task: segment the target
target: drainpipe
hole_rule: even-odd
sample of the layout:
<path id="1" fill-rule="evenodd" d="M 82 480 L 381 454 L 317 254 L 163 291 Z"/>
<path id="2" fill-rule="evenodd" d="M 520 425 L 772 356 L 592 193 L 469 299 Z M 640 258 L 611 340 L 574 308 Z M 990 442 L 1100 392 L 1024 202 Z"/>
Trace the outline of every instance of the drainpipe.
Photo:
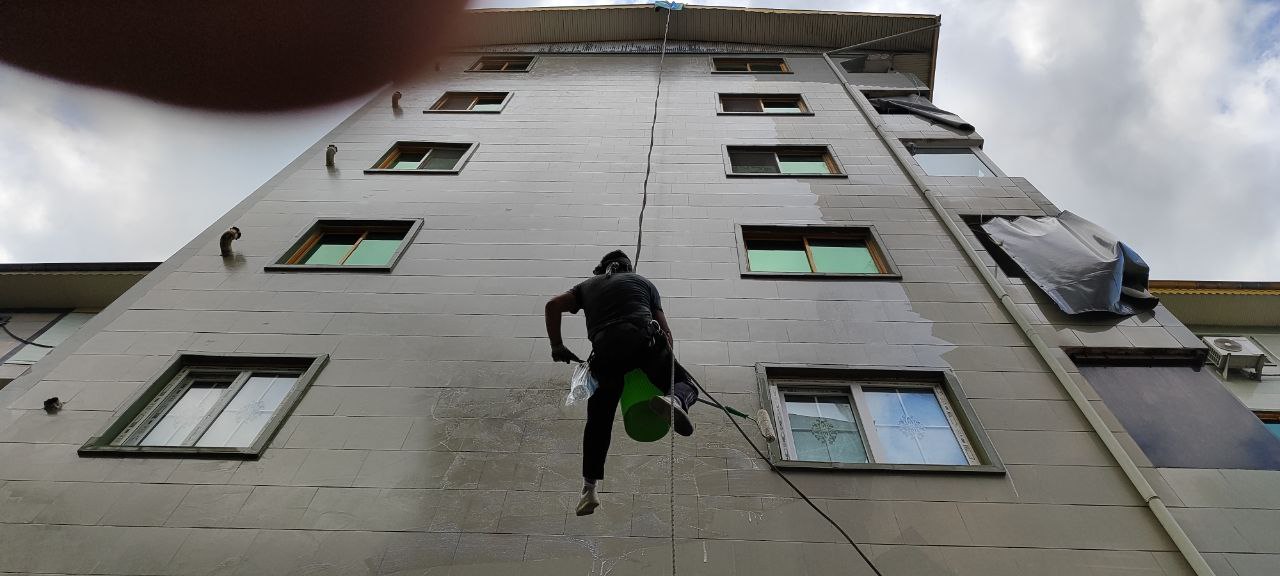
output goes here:
<path id="1" fill-rule="evenodd" d="M 925 200 L 969 261 L 981 276 L 988 289 L 1018 326 L 1070 397 L 1121 469 L 1197 576 L 1215 576 L 1213 571 L 1111 430 L 1057 357 L 1018 307 L 1012 297 L 982 261 L 977 252 L 929 186 L 925 184 L 902 145 L 895 146 L 894 138 L 886 132 L 883 122 L 864 95 L 851 87 L 828 54 L 824 52 L 823 57 L 838 81 L 897 161 L 920 195 Z"/>

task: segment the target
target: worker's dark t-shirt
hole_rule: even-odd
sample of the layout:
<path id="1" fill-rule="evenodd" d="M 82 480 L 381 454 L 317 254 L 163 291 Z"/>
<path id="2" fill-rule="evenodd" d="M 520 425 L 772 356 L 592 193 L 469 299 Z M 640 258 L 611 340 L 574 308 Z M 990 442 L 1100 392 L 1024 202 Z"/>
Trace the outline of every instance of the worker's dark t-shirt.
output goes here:
<path id="1" fill-rule="evenodd" d="M 604 327 L 625 320 L 647 321 L 653 317 L 654 312 L 662 309 L 659 292 L 651 281 L 636 273 L 621 272 L 610 275 L 598 275 L 588 279 L 570 289 L 575 298 L 575 306 L 570 312 L 577 313 L 579 309 L 584 310 L 588 337 L 594 341 L 595 335 Z"/>

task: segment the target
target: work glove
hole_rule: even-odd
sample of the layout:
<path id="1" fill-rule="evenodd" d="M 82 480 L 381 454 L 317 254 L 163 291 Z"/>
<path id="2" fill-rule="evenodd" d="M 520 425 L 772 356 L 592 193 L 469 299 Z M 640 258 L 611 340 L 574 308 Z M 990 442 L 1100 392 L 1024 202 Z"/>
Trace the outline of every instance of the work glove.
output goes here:
<path id="1" fill-rule="evenodd" d="M 552 351 L 551 355 L 553 360 L 557 362 L 569 363 L 570 361 L 583 362 L 580 358 L 575 355 L 572 351 L 562 344 L 552 345 Z"/>

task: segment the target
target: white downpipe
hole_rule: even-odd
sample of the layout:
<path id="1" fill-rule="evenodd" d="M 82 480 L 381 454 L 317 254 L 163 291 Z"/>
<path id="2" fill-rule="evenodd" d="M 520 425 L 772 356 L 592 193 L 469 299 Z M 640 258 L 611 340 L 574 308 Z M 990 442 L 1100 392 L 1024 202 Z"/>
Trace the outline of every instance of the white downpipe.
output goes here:
<path id="1" fill-rule="evenodd" d="M 863 93 L 851 88 L 831 58 L 824 52 L 823 57 L 838 81 L 897 161 L 920 194 L 944 226 L 1006 312 L 1015 322 L 1076 405 L 1158 521 L 1197 576 L 1215 576 L 1214 572 L 1113 433 L 1060 361 L 1020 310 L 1008 292 L 984 264 L 978 254 L 945 208 L 913 168 L 912 163 L 901 146 L 894 146 L 893 138 L 886 133 L 883 122 Z"/>

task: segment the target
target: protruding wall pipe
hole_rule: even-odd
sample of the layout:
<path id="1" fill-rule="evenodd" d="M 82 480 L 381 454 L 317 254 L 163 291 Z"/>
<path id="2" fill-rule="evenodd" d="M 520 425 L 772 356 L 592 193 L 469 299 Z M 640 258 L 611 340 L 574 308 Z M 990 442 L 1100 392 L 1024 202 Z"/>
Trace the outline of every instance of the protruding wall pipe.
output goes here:
<path id="1" fill-rule="evenodd" d="M 917 173 L 902 146 L 894 146 L 893 138 L 886 132 L 883 122 L 863 94 L 851 87 L 832 59 L 824 52 L 823 57 L 837 80 L 896 160 L 920 195 L 927 203 L 1005 311 L 1014 321 L 1075 404 L 1155 517 L 1197 576 L 1216 576 L 1211 568 L 1117 438 L 1057 357 L 1018 307 L 1012 297 L 982 261 L 976 250 L 930 188 Z"/>
<path id="2" fill-rule="evenodd" d="M 396 109 L 400 108 L 400 101 L 402 97 L 402 93 L 399 91 L 395 91 L 392 95 L 392 108 Z"/>
<path id="3" fill-rule="evenodd" d="M 220 252 L 222 256 L 227 257 L 232 256 L 232 242 L 237 239 L 241 238 L 241 233 L 238 227 L 233 226 L 221 234 L 219 241 Z"/>
<path id="4" fill-rule="evenodd" d="M 329 144 L 326 150 L 325 161 L 327 167 L 335 167 L 335 159 L 337 148 L 335 144 Z"/>

